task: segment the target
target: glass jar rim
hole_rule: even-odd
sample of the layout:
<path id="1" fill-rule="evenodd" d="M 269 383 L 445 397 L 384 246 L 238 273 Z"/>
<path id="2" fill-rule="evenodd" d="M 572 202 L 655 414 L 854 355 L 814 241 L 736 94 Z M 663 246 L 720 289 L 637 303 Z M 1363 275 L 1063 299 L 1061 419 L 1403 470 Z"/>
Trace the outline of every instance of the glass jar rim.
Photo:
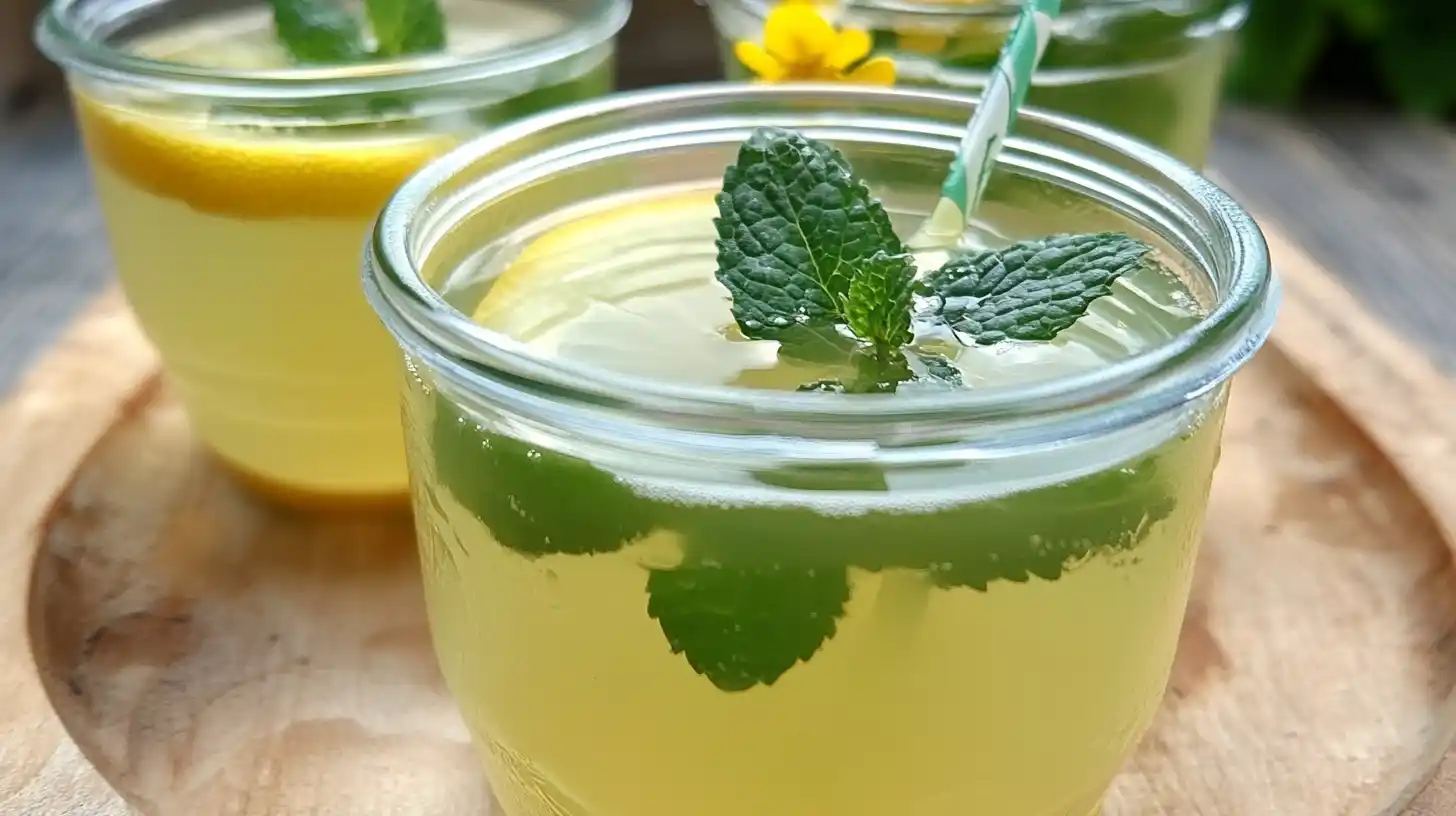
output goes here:
<path id="1" fill-rule="evenodd" d="M 900 18 L 955 19 L 978 18 L 1012 18 L 1019 14 L 1024 3 L 1020 0 L 979 0 L 972 2 L 947 0 L 839 0 L 837 4 L 842 11 L 889 15 Z M 1132 13 L 1166 6 L 1166 0 L 1063 0 L 1062 17 L 1085 11 L 1115 11 Z M 764 17 L 782 0 L 709 0 L 710 3 L 728 2 L 748 10 L 756 16 Z M 1243 6 L 1250 0 L 1192 0 L 1214 9 Z"/>
<path id="2" fill-rule="evenodd" d="M 857 112 L 896 102 L 953 106 L 969 114 L 979 102 L 971 97 L 932 90 L 811 83 L 775 84 L 715 83 L 622 93 L 541 113 L 467 142 L 425 166 L 401 186 L 383 208 L 367 245 L 363 276 L 367 297 L 406 352 L 466 383 L 492 381 L 510 389 L 533 391 L 547 399 L 674 418 L 690 423 L 728 422 L 797 429 L 813 437 L 816 422 L 833 416 L 850 436 L 867 425 L 917 423 L 926 430 L 980 420 L 991 422 L 1060 417 L 1062 431 L 1101 432 L 1136 424 L 1214 391 L 1259 349 L 1270 331 L 1279 300 L 1279 284 L 1271 269 L 1265 239 L 1250 215 L 1219 188 L 1187 166 L 1148 145 L 1089 122 L 1035 109 L 1022 109 L 1021 120 L 1068 133 L 1130 158 L 1193 198 L 1227 244 L 1233 278 L 1215 306 L 1196 325 L 1162 345 L 1078 375 L 1023 384 L 906 395 L 812 394 L 672 383 L 541 356 L 521 342 L 480 326 L 450 304 L 424 279 L 414 242 L 421 220 L 448 218 L 460 205 L 434 200 L 442 190 L 458 197 L 467 188 L 456 183 L 476 162 L 552 129 L 618 113 L 678 106 L 732 104 L 751 111 L 755 102 L 806 100 L 825 110 Z M 644 129 L 643 139 L 693 139 L 690 124 Z M 998 161 L 1040 143 L 1012 136 Z M 705 126 L 721 136 L 727 117 L 704 117 Z M 588 138 L 576 142 L 594 152 L 604 149 L 601 142 Z M 514 156 L 529 165 L 531 153 Z M 1067 150 L 1049 149 L 1065 159 Z"/>
<path id="3" fill-rule="evenodd" d="M 566 60 L 616 36 L 630 17 L 632 0 L 590 0 L 590 12 L 555 33 L 514 46 L 477 53 L 420 55 L 349 66 L 290 67 L 281 69 L 223 69 L 151 59 L 117 48 L 104 40 L 110 29 L 88 31 L 85 27 L 85 8 L 106 0 L 51 0 L 37 19 L 34 40 L 45 55 L 65 69 L 103 80 L 153 87 L 172 93 L 243 100 L 308 99 L 403 91 L 484 80 L 530 70 Z M 124 16 L 157 4 L 121 3 L 117 14 Z"/>

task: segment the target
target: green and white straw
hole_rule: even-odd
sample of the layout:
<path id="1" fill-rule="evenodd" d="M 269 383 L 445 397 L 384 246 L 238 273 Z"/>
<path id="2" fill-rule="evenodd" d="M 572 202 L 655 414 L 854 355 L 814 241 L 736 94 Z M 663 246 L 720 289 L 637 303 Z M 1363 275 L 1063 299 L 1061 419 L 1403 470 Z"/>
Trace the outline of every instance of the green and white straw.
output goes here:
<path id="1" fill-rule="evenodd" d="M 1012 127 L 1029 88 L 1033 74 L 1043 55 L 1050 37 L 1052 20 L 1060 13 L 1061 0 L 1026 0 L 1017 21 L 1004 45 L 976 110 L 971 119 L 941 190 L 941 196 L 933 212 L 907 244 L 914 249 L 948 248 L 954 246 L 963 234 L 983 193 L 1000 149 Z"/>

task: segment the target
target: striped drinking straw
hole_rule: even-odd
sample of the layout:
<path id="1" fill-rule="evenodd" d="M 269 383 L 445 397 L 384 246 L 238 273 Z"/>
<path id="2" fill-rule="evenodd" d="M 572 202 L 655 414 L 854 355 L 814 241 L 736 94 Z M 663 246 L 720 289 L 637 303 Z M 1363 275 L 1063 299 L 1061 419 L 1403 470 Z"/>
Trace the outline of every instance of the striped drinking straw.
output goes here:
<path id="1" fill-rule="evenodd" d="M 984 191 L 997 155 L 1015 120 L 1050 37 L 1052 20 L 1060 13 L 1061 0 L 1026 0 L 1016 22 L 1001 51 L 979 104 L 968 125 L 941 191 L 941 196 L 933 212 L 907 244 L 914 249 L 948 248 L 954 246 L 964 232 Z"/>

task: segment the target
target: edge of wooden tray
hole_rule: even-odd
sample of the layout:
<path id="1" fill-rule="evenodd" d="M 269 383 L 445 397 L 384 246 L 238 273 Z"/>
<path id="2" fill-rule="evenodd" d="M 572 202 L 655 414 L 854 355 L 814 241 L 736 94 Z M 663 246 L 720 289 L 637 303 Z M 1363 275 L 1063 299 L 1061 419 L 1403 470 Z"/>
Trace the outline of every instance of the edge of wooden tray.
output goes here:
<path id="1" fill-rule="evenodd" d="M 0 695 L 0 811 L 39 816 L 85 813 L 89 816 L 118 816 L 131 810 L 81 755 L 52 710 L 32 660 L 26 609 L 36 543 L 35 534 L 76 467 L 140 389 L 147 387 L 158 375 L 156 356 L 140 338 L 122 296 L 113 289 L 97 299 L 25 378 L 0 410 L 0 490 L 8 499 L 7 512 L 0 519 Z M 1422 356 L 1370 315 L 1352 296 L 1267 221 L 1264 230 L 1283 283 L 1284 304 L 1271 344 L 1334 400 L 1390 459 L 1440 526 L 1448 542 L 1456 542 L 1456 394 L 1456 387 Z M 1426 775 L 1413 783 L 1399 802 L 1408 816 L 1434 816 L 1456 812 L 1456 757 L 1453 753 L 1438 769 L 1429 787 Z M 70 386 L 82 376 L 90 386 L 77 395 Z"/>

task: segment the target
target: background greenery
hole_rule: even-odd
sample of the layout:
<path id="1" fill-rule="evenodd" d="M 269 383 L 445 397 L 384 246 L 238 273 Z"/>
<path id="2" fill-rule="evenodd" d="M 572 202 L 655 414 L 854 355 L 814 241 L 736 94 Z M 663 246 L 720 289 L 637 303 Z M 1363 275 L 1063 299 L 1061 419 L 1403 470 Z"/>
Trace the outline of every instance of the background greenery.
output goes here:
<path id="1" fill-rule="evenodd" d="M 1231 71 L 1230 86 L 1233 95 L 1256 103 L 1287 106 L 1310 94 L 1376 97 L 1415 115 L 1446 118 L 1456 115 L 1456 0 L 1253 0 L 1250 17 L 1243 31 L 1241 52 Z"/>

